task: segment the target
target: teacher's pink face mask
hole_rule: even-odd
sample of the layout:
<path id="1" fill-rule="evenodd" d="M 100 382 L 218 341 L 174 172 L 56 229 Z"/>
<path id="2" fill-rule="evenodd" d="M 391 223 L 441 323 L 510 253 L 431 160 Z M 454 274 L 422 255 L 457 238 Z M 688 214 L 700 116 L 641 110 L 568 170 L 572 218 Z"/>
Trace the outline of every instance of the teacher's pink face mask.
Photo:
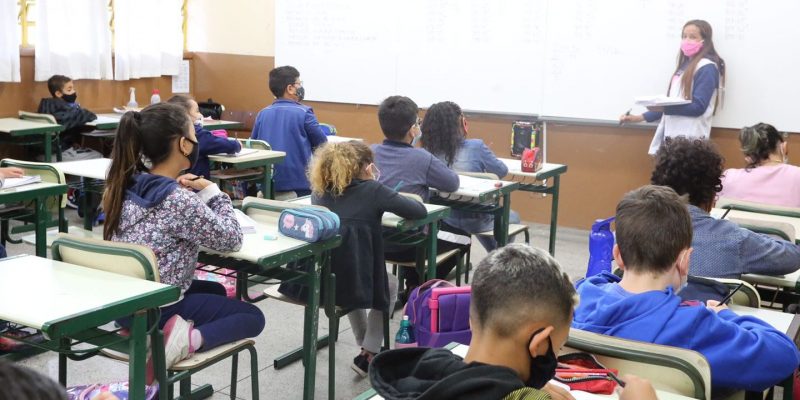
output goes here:
<path id="1" fill-rule="evenodd" d="M 703 41 L 696 41 L 689 39 L 683 39 L 681 43 L 681 50 L 685 56 L 690 57 L 695 55 L 702 49 L 703 45 Z"/>

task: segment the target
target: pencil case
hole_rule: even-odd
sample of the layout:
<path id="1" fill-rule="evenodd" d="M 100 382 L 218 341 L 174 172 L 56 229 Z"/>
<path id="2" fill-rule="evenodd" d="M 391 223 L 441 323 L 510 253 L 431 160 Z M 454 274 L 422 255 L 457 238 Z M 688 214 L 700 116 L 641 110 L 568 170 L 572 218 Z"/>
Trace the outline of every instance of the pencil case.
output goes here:
<path id="1" fill-rule="evenodd" d="M 564 355 L 558 357 L 558 366 L 554 379 L 570 387 L 570 390 L 579 390 L 597 394 L 612 394 L 617 386 L 617 380 L 615 379 L 618 373 L 616 369 L 605 368 L 593 355 L 586 353 L 572 353 Z"/>
<path id="2" fill-rule="evenodd" d="M 293 238 L 309 242 L 315 242 L 328 239 L 339 233 L 340 221 L 338 215 L 330 211 L 323 210 L 312 208 L 298 208 L 296 209 L 287 209 L 282 211 L 279 218 L 279 232 L 284 235 Z"/>

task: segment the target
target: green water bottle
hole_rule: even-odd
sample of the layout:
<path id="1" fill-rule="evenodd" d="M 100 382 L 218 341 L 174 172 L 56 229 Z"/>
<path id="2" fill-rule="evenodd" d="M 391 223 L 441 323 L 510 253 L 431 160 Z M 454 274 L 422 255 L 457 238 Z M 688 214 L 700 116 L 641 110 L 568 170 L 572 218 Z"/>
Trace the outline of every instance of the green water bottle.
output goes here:
<path id="1" fill-rule="evenodd" d="M 414 334 L 411 324 L 407 315 L 404 315 L 395 339 L 395 348 L 417 347 L 417 343 Z"/>

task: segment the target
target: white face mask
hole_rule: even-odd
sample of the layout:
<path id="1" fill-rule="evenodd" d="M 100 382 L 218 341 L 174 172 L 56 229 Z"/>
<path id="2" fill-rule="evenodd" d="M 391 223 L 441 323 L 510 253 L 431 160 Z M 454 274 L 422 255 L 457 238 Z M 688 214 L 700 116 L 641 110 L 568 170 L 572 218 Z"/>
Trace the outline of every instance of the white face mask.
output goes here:
<path id="1" fill-rule="evenodd" d="M 203 117 L 198 117 L 194 122 L 195 125 L 203 125 Z"/>
<path id="2" fill-rule="evenodd" d="M 681 278 L 681 282 L 679 286 L 675 291 L 676 294 L 683 290 L 684 289 L 688 286 L 688 273 L 687 275 Z M 679 261 L 678 266 L 680 266 L 683 262 L 686 255 L 688 251 L 684 251 L 683 255 Z M 680 270 L 679 273 L 680 275 Z"/>

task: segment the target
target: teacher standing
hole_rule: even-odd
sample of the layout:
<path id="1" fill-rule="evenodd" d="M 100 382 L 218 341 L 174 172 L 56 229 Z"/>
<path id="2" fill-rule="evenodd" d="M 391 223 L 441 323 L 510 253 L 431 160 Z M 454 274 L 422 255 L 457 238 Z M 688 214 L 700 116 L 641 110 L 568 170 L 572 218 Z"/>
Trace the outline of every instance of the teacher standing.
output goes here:
<path id="1" fill-rule="evenodd" d="M 682 30 L 682 37 L 676 70 L 672 76 L 667 94 L 670 97 L 677 97 L 692 101 L 688 104 L 658 107 L 648 107 L 648 111 L 640 115 L 624 115 L 619 118 L 621 122 L 651 122 L 661 119 L 649 149 L 649 154 L 654 155 L 666 137 L 684 136 L 709 139 L 711 123 L 718 101 L 718 90 L 725 77 L 725 63 L 715 49 L 712 38 L 712 28 L 709 23 L 703 20 L 691 20 L 685 24 Z"/>

